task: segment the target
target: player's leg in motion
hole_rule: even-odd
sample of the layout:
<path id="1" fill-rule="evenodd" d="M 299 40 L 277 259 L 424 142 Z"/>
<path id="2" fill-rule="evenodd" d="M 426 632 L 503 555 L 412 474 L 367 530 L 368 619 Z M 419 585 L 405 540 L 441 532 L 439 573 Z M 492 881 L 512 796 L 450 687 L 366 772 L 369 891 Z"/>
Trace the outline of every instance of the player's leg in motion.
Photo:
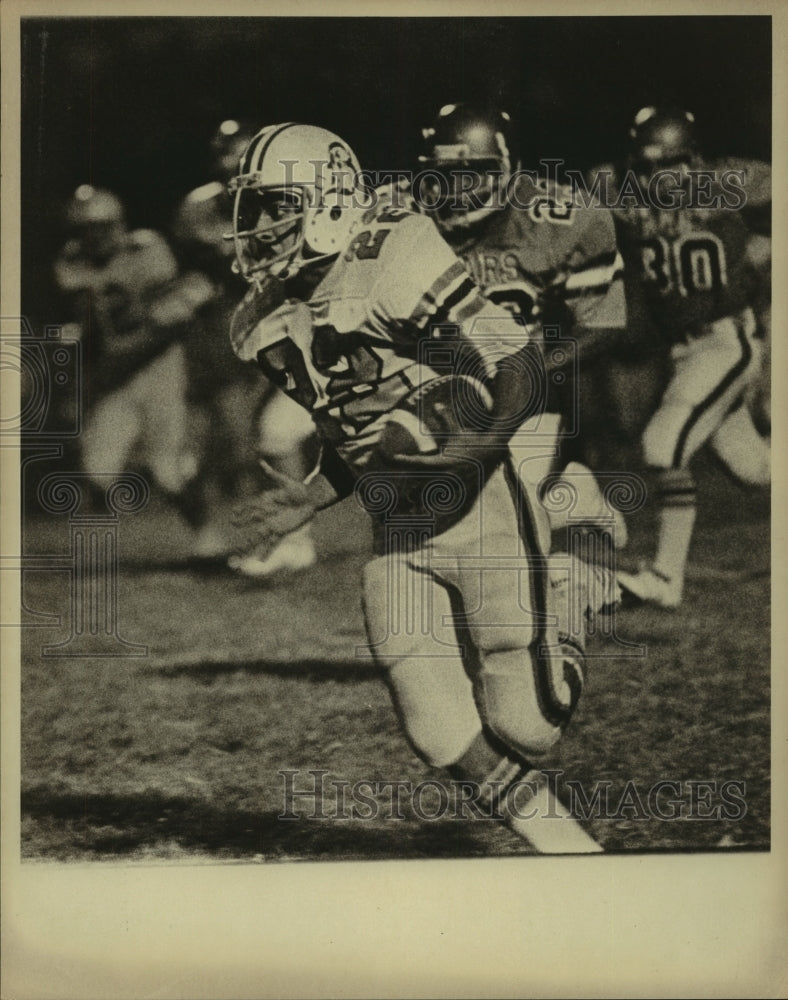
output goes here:
<path id="1" fill-rule="evenodd" d="M 313 470 L 317 457 L 314 426 L 308 412 L 278 390 L 274 390 L 266 398 L 258 417 L 258 454 L 276 470 L 292 479 L 304 481 Z M 285 537 L 275 549 L 262 558 L 253 553 L 240 557 L 232 556 L 228 562 L 231 567 L 244 575 L 264 579 L 279 572 L 306 569 L 314 564 L 317 557 L 311 526 L 308 522 L 301 528 Z"/>
<path id="2" fill-rule="evenodd" d="M 144 462 L 151 471 L 158 486 L 192 529 L 199 530 L 205 522 L 207 514 L 204 492 L 199 477 L 199 444 L 194 435 L 195 424 L 188 398 L 188 374 L 185 351 L 181 344 L 176 343 L 147 366 L 139 379 L 137 387 L 137 399 L 143 422 L 142 445 Z"/>
<path id="3" fill-rule="evenodd" d="M 627 527 L 623 515 L 606 501 L 596 477 L 590 468 L 577 458 L 563 442 L 562 431 L 563 419 L 558 413 L 545 413 L 525 424 L 520 433 L 526 437 L 532 429 L 542 443 L 535 449 L 529 449 L 528 461 L 521 464 L 524 480 L 536 494 L 547 510 L 551 531 L 556 532 L 566 530 L 571 521 L 604 531 L 612 537 L 615 548 L 623 548 L 627 542 Z M 562 495 L 568 491 L 572 498 L 571 504 L 557 505 L 551 502 L 550 495 Z"/>
<path id="4" fill-rule="evenodd" d="M 118 475 L 127 470 L 130 458 L 142 431 L 142 423 L 140 413 L 134 399 L 133 385 L 127 383 L 100 399 L 88 413 L 80 440 L 82 471 L 87 475 L 91 496 L 91 503 L 97 511 L 104 511 L 104 489 L 101 484 L 101 476 Z"/>
<path id="5" fill-rule="evenodd" d="M 758 482 L 769 467 L 769 444 L 755 433 L 746 411 L 741 405 L 744 393 L 760 364 L 760 345 L 754 338 L 754 321 L 750 310 L 712 323 L 704 333 L 673 348 L 674 374 L 658 410 L 646 428 L 643 439 L 644 459 L 657 473 L 658 531 L 656 554 L 651 565 L 635 574 L 619 572 L 618 579 L 627 601 L 644 601 L 673 609 L 681 603 L 687 561 L 696 515 L 696 485 L 688 464 L 702 445 L 709 441 L 733 474 L 745 482 Z"/>
<path id="6" fill-rule="evenodd" d="M 498 469 L 465 519 L 431 538 L 417 530 L 385 536 L 387 554 L 373 560 L 364 571 L 365 618 L 373 654 L 384 669 L 403 728 L 418 754 L 431 765 L 446 768 L 455 779 L 467 782 L 479 792 L 479 802 L 498 808 L 510 827 L 542 853 L 585 853 L 601 850 L 553 796 L 535 763 L 557 740 L 571 716 L 583 686 L 583 651 L 566 636 L 559 642 L 545 559 L 518 555 L 518 520 L 512 493 L 518 490 Z M 535 528 L 522 525 L 531 535 L 528 543 L 535 544 Z M 546 821 L 545 816 L 563 815 L 564 822 Z"/>

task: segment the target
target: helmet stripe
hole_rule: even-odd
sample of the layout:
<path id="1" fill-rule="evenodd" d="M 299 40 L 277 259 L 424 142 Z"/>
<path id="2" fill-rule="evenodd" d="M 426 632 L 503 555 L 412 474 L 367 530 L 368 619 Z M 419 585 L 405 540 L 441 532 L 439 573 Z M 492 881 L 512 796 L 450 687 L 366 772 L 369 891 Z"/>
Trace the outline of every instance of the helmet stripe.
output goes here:
<path id="1" fill-rule="evenodd" d="M 242 174 L 253 173 L 252 164 L 261 162 L 264 155 L 273 140 L 287 129 L 293 127 L 295 123 L 288 122 L 277 126 L 270 126 L 262 131 L 252 143 L 243 158 L 242 170 Z"/>

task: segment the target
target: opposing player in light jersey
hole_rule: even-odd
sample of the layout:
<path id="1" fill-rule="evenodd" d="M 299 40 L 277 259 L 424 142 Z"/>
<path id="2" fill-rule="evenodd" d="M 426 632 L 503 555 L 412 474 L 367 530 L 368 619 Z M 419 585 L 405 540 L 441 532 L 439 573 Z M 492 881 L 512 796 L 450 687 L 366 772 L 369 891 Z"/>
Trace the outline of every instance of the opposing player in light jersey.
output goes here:
<path id="1" fill-rule="evenodd" d="M 81 333 L 86 374 L 86 417 L 80 441 L 82 467 L 100 488 L 100 476 L 125 472 L 132 460 L 148 469 L 159 487 L 193 528 L 200 529 L 206 517 L 198 482 L 199 443 L 192 434 L 184 340 L 199 311 L 209 302 L 214 289 L 200 273 L 180 274 L 174 257 L 163 236 L 151 230 L 128 230 L 122 203 L 113 193 L 86 184 L 79 186 L 65 208 L 69 238 L 54 262 L 55 280 Z"/>
<path id="2" fill-rule="evenodd" d="M 212 280 L 217 293 L 209 311 L 189 340 L 190 382 L 194 400 L 208 417 L 207 447 L 201 472 L 224 497 L 240 496 L 251 482 L 256 490 L 260 477 L 259 456 L 289 477 L 304 478 L 314 461 L 313 427 L 307 413 L 227 351 L 224 335 L 235 307 L 245 292 L 246 284 L 232 268 L 235 257 L 233 243 L 227 237 L 232 227 L 232 201 L 227 192 L 227 183 L 236 173 L 241 156 L 257 129 L 244 122 L 228 119 L 221 123 L 211 143 L 215 178 L 190 192 L 177 208 L 172 225 L 173 242 L 184 265 L 202 271 Z M 252 552 L 243 558 L 231 555 L 230 566 L 245 576 L 265 579 L 279 572 L 305 569 L 315 562 L 316 554 L 310 526 L 306 525 L 263 559 Z M 221 552 L 226 543 L 219 531 L 205 538 L 205 555 Z"/>
<path id="3" fill-rule="evenodd" d="M 584 464 L 583 413 L 578 404 L 578 363 L 586 368 L 625 332 L 626 316 L 622 279 L 623 264 L 618 251 L 612 215 L 603 210 L 574 205 L 571 192 L 534 171 L 523 171 L 514 152 L 513 126 L 508 115 L 500 110 L 460 103 L 444 105 L 431 126 L 423 130 L 424 152 L 420 159 L 423 172 L 412 195 L 427 210 L 486 296 L 535 328 L 547 331 L 547 354 L 564 358 L 564 366 L 550 379 L 546 411 L 532 426 L 535 450 L 525 468 L 537 484 L 545 481 L 546 472 L 560 472 L 577 494 L 571 517 L 611 527 L 618 548 L 626 543 L 626 525 L 620 513 L 605 501 L 593 475 Z M 555 510 L 551 516 L 554 529 L 565 525 Z"/>
<path id="4" fill-rule="evenodd" d="M 696 514 L 696 484 L 690 468 L 691 459 L 707 441 L 737 480 L 756 486 L 770 482 L 770 445 L 754 426 L 747 395 L 762 370 L 762 343 L 752 305 L 757 280 L 747 251 L 753 234 L 751 219 L 771 203 L 768 170 L 763 164 L 704 164 L 699 155 L 695 122 L 691 113 L 646 107 L 636 115 L 630 132 L 629 189 L 640 193 L 626 198 L 618 191 L 621 244 L 629 280 L 638 281 L 648 317 L 670 354 L 672 372 L 661 402 L 646 426 L 642 441 L 644 461 L 658 476 L 659 530 L 654 559 L 638 573 L 619 573 L 619 580 L 628 598 L 674 609 L 681 602 L 687 560 Z M 612 190 L 627 181 L 619 175 Z"/>
<path id="5" fill-rule="evenodd" d="M 497 803 L 513 829 L 543 851 L 587 851 L 599 848 L 577 824 L 524 819 L 513 806 L 523 775 L 533 778 L 535 815 L 549 796 L 533 765 L 555 742 L 571 716 L 583 686 L 583 633 L 585 616 L 611 598 L 611 581 L 603 576 L 574 575 L 571 590 L 551 587 L 543 512 L 531 506 L 506 445 L 534 403 L 523 370 L 532 370 L 534 349 L 521 325 L 505 310 L 486 299 L 427 217 L 389 206 L 372 208 L 358 184 L 358 162 L 344 140 L 320 128 L 289 123 L 263 129 L 249 146 L 234 182 L 237 263 L 252 287 L 233 320 L 232 341 L 240 358 L 258 362 L 264 373 L 311 413 L 324 447 L 320 468 L 306 484 L 283 481 L 279 494 L 267 493 L 241 518 L 251 540 L 275 537 L 309 519 L 317 509 L 353 492 L 374 518 L 377 554 L 364 571 L 364 612 L 371 650 L 386 675 L 406 733 L 422 759 L 476 785 L 480 801 Z M 573 608 L 580 627 L 568 626 Z"/>

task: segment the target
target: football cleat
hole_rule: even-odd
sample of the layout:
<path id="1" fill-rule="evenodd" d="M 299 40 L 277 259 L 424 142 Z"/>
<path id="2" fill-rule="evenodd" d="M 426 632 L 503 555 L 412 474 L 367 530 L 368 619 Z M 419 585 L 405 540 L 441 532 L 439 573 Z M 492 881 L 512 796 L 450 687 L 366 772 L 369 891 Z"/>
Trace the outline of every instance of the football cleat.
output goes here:
<path id="1" fill-rule="evenodd" d="M 588 854 L 603 853 L 604 849 L 585 829 L 551 788 L 545 778 L 545 772 L 534 769 L 525 773 L 511 789 L 510 798 L 504 806 L 508 824 L 513 831 L 530 844 L 538 854 Z"/>
<path id="2" fill-rule="evenodd" d="M 621 592 L 622 607 L 626 608 L 649 604 L 671 610 L 677 608 L 681 602 L 682 592 L 681 582 L 666 576 L 652 567 L 643 567 L 638 572 L 632 573 L 619 571 L 617 577 Z"/>
<path id="3" fill-rule="evenodd" d="M 260 580 L 267 579 L 281 573 L 297 572 L 310 568 L 317 561 L 317 555 L 309 527 L 305 525 L 306 531 L 302 528 L 283 539 L 275 549 L 262 559 L 253 553 L 242 556 L 231 556 L 228 560 L 228 566 L 243 576 Z"/>

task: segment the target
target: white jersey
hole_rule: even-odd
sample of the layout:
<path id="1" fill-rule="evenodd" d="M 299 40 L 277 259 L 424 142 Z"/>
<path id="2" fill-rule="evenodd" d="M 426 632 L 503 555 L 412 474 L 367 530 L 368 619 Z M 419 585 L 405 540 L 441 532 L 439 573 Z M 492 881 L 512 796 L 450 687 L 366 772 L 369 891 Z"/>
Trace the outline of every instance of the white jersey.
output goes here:
<path id="1" fill-rule="evenodd" d="M 417 386 L 447 371 L 425 364 L 421 343 L 464 336 L 478 353 L 482 376 L 493 374 L 495 357 L 518 350 L 530 333 L 505 310 L 485 300 L 465 268 L 428 218 L 403 210 L 389 207 L 369 211 L 307 301 L 287 300 L 269 314 L 245 324 L 243 315 L 254 316 L 255 288 L 240 307 L 232 336 L 236 353 L 244 360 L 256 359 L 267 376 L 310 412 L 322 435 L 356 472 L 365 467 L 382 430 L 383 418 Z"/>

